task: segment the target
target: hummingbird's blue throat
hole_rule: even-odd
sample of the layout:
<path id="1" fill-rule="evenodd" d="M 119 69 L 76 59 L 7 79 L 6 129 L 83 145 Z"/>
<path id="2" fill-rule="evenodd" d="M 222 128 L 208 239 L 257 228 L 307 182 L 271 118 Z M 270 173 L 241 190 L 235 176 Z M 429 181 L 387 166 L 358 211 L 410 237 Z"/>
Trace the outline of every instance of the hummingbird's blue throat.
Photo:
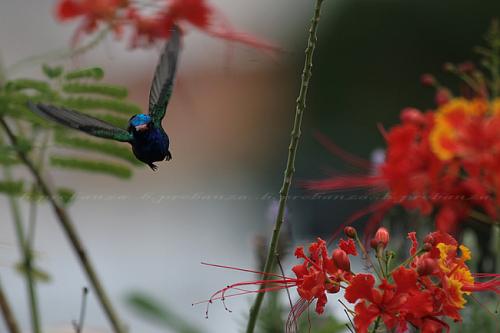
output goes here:
<path id="1" fill-rule="evenodd" d="M 143 114 L 139 114 L 134 116 L 130 119 L 130 125 L 134 126 L 135 127 L 142 125 L 144 125 L 149 123 L 153 120 L 152 119 L 149 115 Z"/>

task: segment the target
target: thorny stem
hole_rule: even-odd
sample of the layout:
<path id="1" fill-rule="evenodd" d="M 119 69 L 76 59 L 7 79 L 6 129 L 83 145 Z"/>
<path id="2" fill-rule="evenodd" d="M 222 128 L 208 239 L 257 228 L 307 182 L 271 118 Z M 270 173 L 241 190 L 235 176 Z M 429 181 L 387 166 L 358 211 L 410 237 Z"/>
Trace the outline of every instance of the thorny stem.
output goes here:
<path id="1" fill-rule="evenodd" d="M 31 173 L 35 179 L 42 193 L 47 199 L 51 205 L 79 260 L 88 278 L 115 333 L 123 333 L 124 329 L 104 289 L 101 284 L 93 267 L 88 257 L 84 247 L 76 230 L 73 226 L 71 219 L 67 212 L 59 202 L 56 196 L 47 183 L 44 178 L 37 169 L 34 164 L 22 150 L 18 148 L 18 139 L 4 119 L 0 116 L 0 125 L 5 131 L 12 145 L 16 150 L 18 157 Z"/>
<path id="2" fill-rule="evenodd" d="M 320 18 L 321 8 L 324 0 L 316 0 L 314 13 L 309 30 L 309 34 L 307 46 L 305 53 L 305 61 L 301 79 L 301 83 L 299 95 L 296 101 L 295 117 L 290 142 L 286 168 L 284 172 L 284 177 L 282 186 L 280 192 L 280 198 L 278 212 L 275 223 L 275 225 L 264 268 L 264 274 L 269 273 L 274 269 L 274 260 L 277 250 L 280 232 L 281 227 L 284 221 L 284 216 L 289 190 L 295 170 L 295 159 L 301 134 L 301 127 L 303 115 L 306 108 L 306 99 L 313 66 L 312 60 L 317 40 L 317 29 Z M 264 293 L 262 292 L 257 294 L 254 304 L 251 308 L 246 330 L 247 333 L 253 333 L 264 297 Z M 262 284 L 261 290 L 266 287 Z"/>
<path id="3" fill-rule="evenodd" d="M 4 319 L 6 326 L 10 333 L 21 333 L 19 326 L 10 306 L 10 305 L 3 290 L 1 283 L 0 284 L 0 309 L 4 318 Z"/>
<path id="4" fill-rule="evenodd" d="M 31 326 L 34 333 L 41 333 L 41 327 L 38 307 L 38 303 L 35 286 L 35 280 L 33 272 L 33 250 L 25 235 L 19 204 L 16 198 L 9 196 L 8 199 L 15 226 L 17 240 L 20 252 L 22 256 L 22 273 L 25 275 L 26 285 L 28 293 L 28 297 L 30 308 Z M 9 166 L 5 166 L 4 171 L 5 180 L 12 180 L 12 177 Z"/>

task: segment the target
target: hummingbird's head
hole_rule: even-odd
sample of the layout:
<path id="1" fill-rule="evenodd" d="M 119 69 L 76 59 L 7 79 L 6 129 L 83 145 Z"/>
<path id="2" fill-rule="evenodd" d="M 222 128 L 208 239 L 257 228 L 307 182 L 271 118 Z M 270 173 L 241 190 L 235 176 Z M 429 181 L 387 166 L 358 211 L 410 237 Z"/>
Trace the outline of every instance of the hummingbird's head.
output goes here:
<path id="1" fill-rule="evenodd" d="M 129 123 L 129 130 L 132 130 L 137 132 L 141 132 L 145 131 L 149 129 L 151 124 L 152 124 L 152 119 L 149 115 L 143 114 L 137 114 L 130 118 Z"/>

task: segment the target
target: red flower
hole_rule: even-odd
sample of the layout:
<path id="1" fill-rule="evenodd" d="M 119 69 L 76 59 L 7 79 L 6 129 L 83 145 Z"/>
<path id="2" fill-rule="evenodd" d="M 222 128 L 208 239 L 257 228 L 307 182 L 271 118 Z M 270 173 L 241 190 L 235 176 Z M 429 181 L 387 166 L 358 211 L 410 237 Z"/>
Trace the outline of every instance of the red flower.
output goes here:
<path id="1" fill-rule="evenodd" d="M 423 251 L 418 251 L 418 243 L 414 232 L 409 233 L 408 237 L 412 242 L 410 253 L 413 259 L 409 267 L 399 266 L 382 279 L 381 283 L 376 288 L 374 275 L 368 274 L 353 275 L 350 271 L 350 266 L 347 253 L 342 249 L 334 249 L 332 256 L 328 256 L 326 243 L 320 238 L 309 246 L 308 255 L 301 246 L 296 249 L 295 255 L 304 262 L 292 268 L 297 278 L 286 277 L 276 274 L 267 274 L 263 280 L 235 283 L 224 288 L 213 294 L 206 304 L 219 299 L 223 302 L 228 297 L 251 293 L 275 291 L 296 286 L 301 299 L 292 307 L 285 331 L 293 330 L 297 319 L 312 301 L 316 301 L 316 312 L 323 313 L 327 300 L 327 293 L 335 293 L 345 286 L 345 300 L 354 304 L 354 325 L 357 333 L 366 333 L 377 319 L 382 321 L 388 331 L 405 332 L 410 325 L 425 333 L 440 333 L 444 330 L 449 333 L 449 327 L 443 320 L 448 319 L 461 320 L 460 311 L 465 303 L 463 296 L 478 291 L 492 291 L 500 295 L 500 274 L 476 274 L 472 275 L 465 263 L 470 257 L 470 251 L 448 234 L 438 230 L 425 237 Z M 214 266 L 261 274 L 261 272 L 216 265 L 210 265 Z M 351 248 L 350 240 L 341 242 L 344 247 Z M 488 279 L 483 282 L 476 282 L 473 278 Z M 261 287 L 256 290 L 249 290 L 250 286 Z"/>
<path id="2" fill-rule="evenodd" d="M 281 49 L 270 43 L 252 36 L 248 34 L 236 31 L 222 14 L 206 0 L 171 0 L 161 4 L 159 8 L 155 8 L 154 13 L 148 13 L 148 16 L 127 0 L 104 0 L 100 1 L 90 0 L 60 0 L 56 8 L 56 16 L 60 21 L 64 21 L 81 17 L 83 20 L 76 32 L 73 40 L 75 44 L 82 33 L 93 33 L 100 22 L 113 28 L 118 34 L 124 26 L 131 26 L 134 32 L 131 43 L 132 47 L 143 45 L 148 46 L 159 40 L 169 39 L 171 29 L 177 25 L 189 24 L 203 31 L 212 36 L 234 42 L 238 42 L 266 51 L 275 52 Z"/>
<path id="3" fill-rule="evenodd" d="M 82 32 L 89 33 L 94 32 L 100 22 L 105 22 L 110 26 L 118 33 L 121 28 L 117 14 L 119 10 L 129 5 L 129 0 L 102 0 L 98 1 L 92 0 L 61 0 L 56 7 L 56 17 L 61 21 L 65 21 L 77 18 L 78 17 L 83 17 L 83 20 L 81 24 L 77 29 L 73 38 L 73 43 L 76 43 Z"/>
<path id="4" fill-rule="evenodd" d="M 309 246 L 309 256 L 306 255 L 302 247 L 297 248 L 295 252 L 296 257 L 305 261 L 302 264 L 294 266 L 292 270 L 297 277 L 297 288 L 299 295 L 307 301 L 317 300 L 316 307 L 316 313 L 323 313 L 324 307 L 327 301 L 326 293 L 335 293 L 339 291 L 341 282 L 349 280 L 351 276 L 350 271 L 350 264 L 346 253 L 342 250 L 336 249 L 331 257 L 328 254 L 326 242 L 318 237 L 317 242 L 313 243 Z"/>
<path id="5" fill-rule="evenodd" d="M 353 239 L 350 238 L 346 241 L 340 238 L 339 244 L 339 248 L 346 252 L 345 253 L 356 256 L 358 255 L 355 243 L 354 243 Z"/>
<path id="6" fill-rule="evenodd" d="M 400 205 L 409 210 L 416 210 L 424 216 L 435 214 L 435 225 L 438 230 L 455 233 L 460 222 L 469 217 L 472 209 L 479 209 L 493 219 L 497 217 L 497 207 L 500 203 L 500 113 L 488 114 L 488 110 L 497 110 L 496 105 L 500 106 L 500 100 L 491 102 L 483 99 L 467 100 L 463 98 L 454 98 L 439 106 L 435 112 L 423 113 L 413 108 L 404 109 L 401 114 L 401 123 L 383 132 L 387 145 L 386 158 L 376 171 L 365 175 L 345 176 L 336 176 L 323 180 L 309 182 L 305 184 L 309 190 L 326 191 L 366 188 L 372 191 L 383 191 L 388 192 L 382 202 L 374 204 L 364 211 L 375 213 L 367 226 L 366 234 L 370 234 L 390 208 Z M 328 149 L 360 166 L 360 162 L 349 154 L 330 149 L 332 144 L 322 137 L 322 141 Z M 358 218 L 363 214 L 353 215 Z"/>
<path id="7" fill-rule="evenodd" d="M 420 290 L 417 284 L 417 273 L 413 270 L 400 267 L 392 274 L 395 284 L 390 284 L 384 279 L 378 288 L 374 288 L 375 280 L 372 275 L 363 274 L 359 274 L 353 277 L 350 284 L 346 289 L 345 297 L 347 301 L 354 303 L 358 302 L 355 307 L 355 313 L 354 322 L 357 333 L 368 333 L 368 329 L 378 316 L 380 317 L 389 330 L 397 328 L 403 332 L 407 327 L 407 322 L 413 322 L 429 316 L 433 316 L 433 309 L 432 296 L 430 292 Z"/>
<path id="8" fill-rule="evenodd" d="M 207 29 L 212 22 L 215 11 L 209 6 L 205 0 L 172 0 L 169 5 L 165 14 L 164 23 L 168 26 L 172 26 L 178 22 L 184 20 L 201 29 Z"/>

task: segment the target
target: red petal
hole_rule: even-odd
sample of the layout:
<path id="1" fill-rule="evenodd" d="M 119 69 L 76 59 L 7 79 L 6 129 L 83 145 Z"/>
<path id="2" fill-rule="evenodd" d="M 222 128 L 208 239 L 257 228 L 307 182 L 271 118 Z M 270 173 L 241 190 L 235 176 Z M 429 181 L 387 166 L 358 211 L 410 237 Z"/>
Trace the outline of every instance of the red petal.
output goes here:
<path id="1" fill-rule="evenodd" d="M 409 291 L 417 288 L 416 284 L 418 275 L 414 270 L 405 268 L 401 266 L 392 274 L 394 280 L 397 286 L 397 291 L 400 293 L 405 293 Z"/>
<path id="2" fill-rule="evenodd" d="M 67 20 L 83 14 L 83 13 L 81 5 L 73 0 L 64 0 L 58 3 L 56 10 L 56 15 L 59 20 Z"/>
<path id="3" fill-rule="evenodd" d="M 355 306 L 355 310 L 356 314 L 354 318 L 354 322 L 357 333 L 367 333 L 368 329 L 371 324 L 380 313 L 376 307 L 372 305 L 366 306 L 365 302 L 361 302 Z"/>
<path id="4" fill-rule="evenodd" d="M 373 276 L 369 274 L 358 274 L 353 277 L 350 285 L 346 288 L 345 295 L 345 299 L 351 303 L 355 303 L 358 299 L 366 299 L 370 300 L 371 298 L 372 290 L 375 283 L 375 280 Z"/>

